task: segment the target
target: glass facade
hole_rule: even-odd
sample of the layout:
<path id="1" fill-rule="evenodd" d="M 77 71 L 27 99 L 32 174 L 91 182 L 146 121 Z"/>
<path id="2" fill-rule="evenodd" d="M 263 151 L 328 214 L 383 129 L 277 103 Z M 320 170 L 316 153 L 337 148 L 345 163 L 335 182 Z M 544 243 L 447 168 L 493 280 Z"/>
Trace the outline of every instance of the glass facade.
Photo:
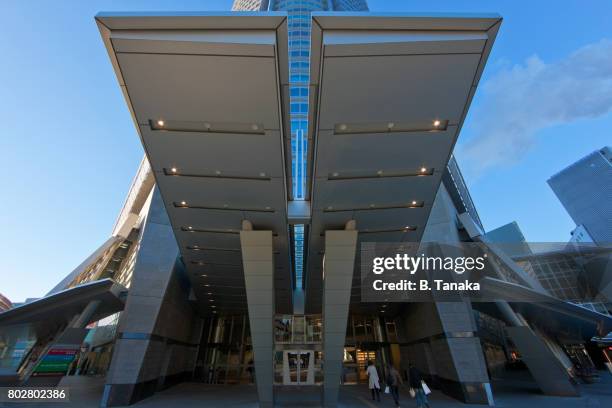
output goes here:
<path id="1" fill-rule="evenodd" d="M 588 275 L 581 263 L 584 263 L 587 258 L 575 257 L 569 254 L 558 253 L 560 254 L 542 255 L 534 255 L 523 259 L 517 260 L 517 264 L 537 279 L 548 292 L 559 299 L 574 303 L 603 314 L 609 315 L 609 310 L 605 300 L 591 288 L 587 279 L 585 279 Z"/>
<path id="2" fill-rule="evenodd" d="M 322 319 L 321 315 L 280 315 L 275 318 L 275 344 L 297 344 L 301 345 L 308 344 L 320 344 L 322 341 Z"/>
<path id="3" fill-rule="evenodd" d="M 232 11 L 286 11 L 288 15 L 288 37 L 289 59 L 291 147 L 292 195 L 294 200 L 305 200 L 307 192 L 308 128 L 310 51 L 311 11 L 368 11 L 366 0 L 234 0 Z M 299 224 L 294 226 L 293 235 L 294 246 L 293 251 L 294 275 L 295 289 L 301 289 L 303 284 L 304 225 Z"/>
<path id="4" fill-rule="evenodd" d="M 612 243 L 612 149 L 607 146 L 584 157 L 550 178 L 548 183 L 568 213 L 577 225 L 581 225 L 595 243 L 603 246 Z"/>
<path id="5" fill-rule="evenodd" d="M 270 10 L 282 10 L 288 12 L 288 37 L 289 59 L 290 97 L 290 108 L 292 171 L 292 195 L 294 200 L 304 200 L 306 196 L 306 191 L 308 148 L 308 110 L 309 88 L 311 12 L 318 10 L 327 10 L 327 0 L 275 0 L 270 6 Z M 295 289 L 301 289 L 303 280 L 304 234 L 304 225 L 294 225 L 294 249 L 293 256 Z"/>
<path id="6" fill-rule="evenodd" d="M 456 207 L 462 211 L 459 212 L 467 212 L 479 227 L 484 230 L 482 222 L 477 211 L 466 183 L 455 157 L 452 155 L 449 160 L 447 167 L 442 179 Z"/>
<path id="7" fill-rule="evenodd" d="M 34 328 L 31 324 L 20 324 L 3 328 L 0 334 L 0 372 L 18 374 L 25 369 L 29 361 L 38 356 L 41 346 L 36 347 L 37 339 Z"/>
<path id="8" fill-rule="evenodd" d="M 247 315 L 237 315 L 235 316 L 226 316 L 209 319 L 204 331 L 197 360 L 196 375 L 201 381 L 211 384 L 246 384 L 254 382 L 253 356 L 248 319 Z"/>
<path id="9" fill-rule="evenodd" d="M 277 0 L 271 2 L 270 9 L 277 11 L 287 11 L 288 17 L 289 74 L 290 82 L 290 109 L 291 131 L 292 165 L 292 194 L 294 200 L 304 200 L 306 195 L 306 179 L 308 148 L 308 111 L 310 52 L 311 11 L 327 10 L 327 0 Z"/>
<path id="10" fill-rule="evenodd" d="M 289 76 L 290 80 L 290 102 L 292 173 L 292 194 L 294 200 L 306 200 L 307 183 L 308 137 L 308 116 L 310 51 L 311 11 L 328 11 L 330 4 L 334 11 L 368 11 L 366 0 L 341 0 L 330 2 L 326 0 L 271 0 L 269 9 L 275 11 L 287 11 L 288 17 Z M 296 289 L 301 289 L 303 281 L 304 225 L 295 225 L 294 230 L 294 280 Z"/>

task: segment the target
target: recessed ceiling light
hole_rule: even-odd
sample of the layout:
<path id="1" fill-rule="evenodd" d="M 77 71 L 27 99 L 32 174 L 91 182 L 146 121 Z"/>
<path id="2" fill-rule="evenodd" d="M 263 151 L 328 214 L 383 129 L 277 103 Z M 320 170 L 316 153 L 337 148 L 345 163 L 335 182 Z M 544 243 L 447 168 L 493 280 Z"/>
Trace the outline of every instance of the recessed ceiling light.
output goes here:
<path id="1" fill-rule="evenodd" d="M 221 173 L 221 171 L 219 170 L 215 170 L 215 174 L 218 175 L 222 174 Z"/>
<path id="2" fill-rule="evenodd" d="M 209 299 L 209 302 L 214 302 L 214 299 Z"/>
<path id="3" fill-rule="evenodd" d="M 333 208 L 333 206 L 328 206 L 327 208 L 328 210 L 332 210 Z"/>
<path id="4" fill-rule="evenodd" d="M 210 287 L 210 284 L 206 284 L 203 286 L 207 287 Z"/>
<path id="5" fill-rule="evenodd" d="M 417 201 L 412 201 L 412 205 L 417 205 Z"/>
<path id="6" fill-rule="evenodd" d="M 202 274 L 201 277 L 208 277 L 208 275 L 204 274 Z"/>
<path id="7" fill-rule="evenodd" d="M 211 312 L 214 314 L 218 313 L 214 310 Z"/>
<path id="8" fill-rule="evenodd" d="M 188 226 L 187 228 L 188 230 L 192 230 L 194 228 L 192 226 Z"/>
<path id="9" fill-rule="evenodd" d="M 212 295 L 212 293 L 210 292 L 208 292 L 207 295 Z"/>
<path id="10" fill-rule="evenodd" d="M 343 124 L 342 124 L 339 126 L 340 130 L 345 130 L 347 129 L 347 125 Z"/>
<path id="11" fill-rule="evenodd" d="M 378 172 L 377 170 L 377 175 L 382 175 L 383 173 L 382 169 L 381 171 L 380 169 Z"/>
<path id="12" fill-rule="evenodd" d="M 186 205 L 187 205 L 186 201 L 181 201 L 181 205 L 185 206 Z"/>
<path id="13" fill-rule="evenodd" d="M 374 208 L 377 206 L 374 204 L 370 204 L 369 208 L 370 206 L 370 208 Z"/>
<path id="14" fill-rule="evenodd" d="M 212 126 L 208 123 L 204 123 L 204 128 L 206 129 L 210 129 L 211 127 Z"/>
<path id="15" fill-rule="evenodd" d="M 423 173 L 427 172 L 427 168 L 423 167 L 420 169 L 421 173 Z"/>
<path id="16" fill-rule="evenodd" d="M 158 126 L 163 127 L 165 124 L 164 120 L 158 120 L 157 123 Z"/>
<path id="17" fill-rule="evenodd" d="M 253 130 L 258 130 L 259 128 L 260 127 L 256 124 L 253 124 L 252 127 Z"/>
<path id="18" fill-rule="evenodd" d="M 176 167 L 172 167 L 171 170 L 172 173 L 176 173 L 177 172 L 177 168 Z"/>
<path id="19" fill-rule="evenodd" d="M 388 128 L 391 129 L 396 125 L 392 122 L 389 122 L 387 125 Z"/>
<path id="20" fill-rule="evenodd" d="M 261 177 L 265 177 L 266 175 L 266 173 L 264 172 L 260 172 L 259 175 Z"/>
<path id="21" fill-rule="evenodd" d="M 437 127 L 440 126 L 441 122 L 440 120 L 434 120 L 433 125 L 435 126 L 433 127 Z"/>

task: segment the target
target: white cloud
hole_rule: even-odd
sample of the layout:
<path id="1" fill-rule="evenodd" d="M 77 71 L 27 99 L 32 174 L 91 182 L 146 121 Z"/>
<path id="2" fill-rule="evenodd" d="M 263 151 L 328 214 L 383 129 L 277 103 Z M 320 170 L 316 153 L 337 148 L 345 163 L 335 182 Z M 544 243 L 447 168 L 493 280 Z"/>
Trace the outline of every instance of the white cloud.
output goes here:
<path id="1" fill-rule="evenodd" d="M 477 175 L 487 168 L 499 165 L 510 165 L 519 161 L 532 147 L 539 130 L 552 126 L 587 118 L 595 118 L 606 114 L 612 110 L 612 40 L 605 39 L 579 49 L 560 61 L 548 65 L 535 55 L 527 59 L 525 63 L 501 70 L 483 84 L 478 107 L 472 114 L 470 131 L 471 137 L 463 144 L 458 147 L 459 157 L 468 170 Z"/>

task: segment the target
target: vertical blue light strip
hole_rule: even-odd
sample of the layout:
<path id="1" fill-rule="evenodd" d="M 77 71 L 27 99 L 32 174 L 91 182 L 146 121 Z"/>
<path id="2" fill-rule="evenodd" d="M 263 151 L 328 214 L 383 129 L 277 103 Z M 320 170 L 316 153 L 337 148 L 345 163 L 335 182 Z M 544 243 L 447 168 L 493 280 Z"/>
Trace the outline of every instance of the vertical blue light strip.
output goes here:
<path id="1" fill-rule="evenodd" d="M 287 0 L 283 1 L 276 0 L 273 7 L 277 10 L 284 10 L 288 12 L 288 37 L 290 89 L 290 109 L 292 160 L 292 190 L 294 200 L 304 200 L 306 195 L 306 183 L 308 142 L 307 138 L 308 130 L 308 102 L 310 53 L 311 11 L 326 9 L 322 1 Z M 300 224 L 294 226 L 294 279 L 296 289 L 301 289 L 303 285 L 304 234 L 305 226 Z"/>

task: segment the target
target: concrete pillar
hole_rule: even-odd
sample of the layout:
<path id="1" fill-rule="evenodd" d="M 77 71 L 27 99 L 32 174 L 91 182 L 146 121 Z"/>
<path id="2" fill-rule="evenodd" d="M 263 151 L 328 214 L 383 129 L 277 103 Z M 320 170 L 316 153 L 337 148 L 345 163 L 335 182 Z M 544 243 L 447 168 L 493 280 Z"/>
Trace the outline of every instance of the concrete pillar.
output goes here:
<path id="1" fill-rule="evenodd" d="M 442 330 L 441 337 L 429 339 L 437 371 L 437 380 L 444 392 L 466 403 L 494 405 L 492 392 L 480 340 L 477 336 L 471 303 L 467 301 L 461 302 L 438 302 L 434 303 L 436 312 L 441 324 Z"/>
<path id="2" fill-rule="evenodd" d="M 273 368 L 274 341 L 273 336 L 274 312 L 274 278 L 273 245 L 272 231 L 253 231 L 250 223 L 247 221 L 243 223 L 243 229 L 240 233 L 240 238 L 248 308 L 250 329 L 254 358 L 255 377 L 260 408 L 270 408 L 274 405 L 273 382 L 274 375 Z"/>
<path id="3" fill-rule="evenodd" d="M 415 304 L 411 305 L 405 319 L 406 327 L 411 332 L 407 334 L 407 343 L 411 343 L 410 358 L 416 362 L 416 366 L 427 374 L 443 392 L 467 403 L 472 403 L 493 405 L 494 403 L 483 351 L 478 337 L 471 302 L 458 296 L 451 301 L 446 297 L 440 300 L 434 299 L 434 303 Z M 463 256 L 462 251 L 459 247 L 453 248 L 453 244 L 461 244 L 461 239 L 456 223 L 457 211 L 445 187 L 441 185 L 437 194 L 421 242 L 436 243 L 441 245 L 429 245 L 430 250 L 437 251 L 434 255 L 445 256 Z M 433 367 L 423 366 L 422 350 L 429 350 Z"/>
<path id="4" fill-rule="evenodd" d="M 76 320 L 71 327 L 78 328 L 85 328 L 91 319 L 101 302 L 100 300 L 91 300 Z"/>
<path id="5" fill-rule="evenodd" d="M 178 259 L 179 251 L 159 190 L 155 188 L 142 235 L 126 304 L 117 328 L 117 336 L 100 406 L 120 406 L 132 404 L 149 396 L 161 389 L 190 378 L 195 365 L 202 321 L 194 312 L 189 302 L 190 289 L 182 262 Z"/>
<path id="6" fill-rule="evenodd" d="M 522 316 L 514 312 L 510 305 L 504 301 L 498 301 L 496 304 L 508 326 L 505 331 L 519 351 L 523 360 L 542 392 L 547 395 L 564 396 L 579 396 L 580 393 L 578 389 L 572 382 L 566 369 L 545 341 L 532 330 Z"/>
<path id="7" fill-rule="evenodd" d="M 354 269 L 358 234 L 353 223 L 348 225 L 346 230 L 340 231 L 325 231 L 325 251 L 323 265 L 323 356 L 324 360 L 323 365 L 324 372 L 323 387 L 323 407 L 336 407 L 338 402 L 338 395 L 342 371 L 343 355 L 349 308 L 352 280 Z"/>

